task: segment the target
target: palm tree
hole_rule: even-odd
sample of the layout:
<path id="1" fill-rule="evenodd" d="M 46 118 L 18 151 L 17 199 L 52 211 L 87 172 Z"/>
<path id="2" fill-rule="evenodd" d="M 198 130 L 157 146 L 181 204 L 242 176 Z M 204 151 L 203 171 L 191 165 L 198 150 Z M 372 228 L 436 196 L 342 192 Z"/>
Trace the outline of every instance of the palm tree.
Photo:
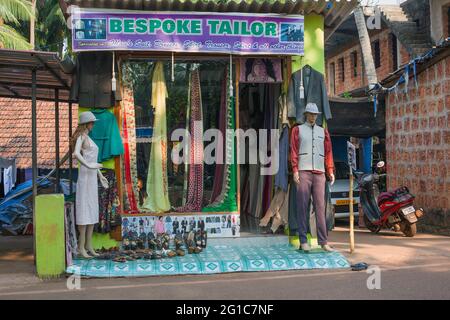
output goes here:
<path id="1" fill-rule="evenodd" d="M 16 30 L 20 26 L 22 21 L 29 21 L 33 14 L 31 1 L 27 0 L 0 0 L 0 47 L 15 49 L 30 49 L 31 45 L 23 35 Z"/>
<path id="2" fill-rule="evenodd" d="M 377 75 L 373 58 L 371 44 L 370 39 L 367 28 L 363 10 L 363 7 L 360 5 L 354 9 L 354 16 L 359 36 L 363 59 L 364 67 L 368 81 L 368 86 L 371 90 L 376 83 L 377 85 Z"/>
<path id="3" fill-rule="evenodd" d="M 59 0 L 47 0 L 45 1 L 38 2 L 37 8 L 38 14 L 36 28 L 36 48 L 43 51 L 52 51 L 62 53 L 62 45 L 65 39 L 70 39 L 70 33 L 67 27 L 66 21 L 62 11 L 59 5 Z"/>

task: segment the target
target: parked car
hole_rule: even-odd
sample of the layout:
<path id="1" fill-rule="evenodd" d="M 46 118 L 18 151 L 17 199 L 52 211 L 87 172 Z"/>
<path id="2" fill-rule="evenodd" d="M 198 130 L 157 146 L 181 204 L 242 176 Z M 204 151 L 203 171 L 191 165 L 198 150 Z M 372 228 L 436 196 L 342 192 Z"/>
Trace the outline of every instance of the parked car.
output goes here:
<path id="1" fill-rule="evenodd" d="M 336 178 L 335 182 L 331 187 L 331 201 L 334 208 L 335 218 L 348 218 L 350 215 L 350 210 L 349 205 L 350 201 L 349 194 L 350 187 L 349 172 L 349 167 L 346 162 L 336 161 L 335 166 L 336 171 L 335 178 Z M 353 206 L 354 216 L 358 217 L 359 191 L 359 186 L 354 178 L 353 193 L 353 198 L 354 202 Z"/>

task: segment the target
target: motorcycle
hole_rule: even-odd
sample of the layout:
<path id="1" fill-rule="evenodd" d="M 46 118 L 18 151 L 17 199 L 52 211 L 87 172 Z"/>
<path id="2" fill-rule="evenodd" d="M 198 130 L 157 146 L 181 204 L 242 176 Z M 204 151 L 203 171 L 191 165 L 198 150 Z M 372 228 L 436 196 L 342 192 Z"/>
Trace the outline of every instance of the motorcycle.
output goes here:
<path id="1" fill-rule="evenodd" d="M 406 237 L 413 237 L 417 231 L 417 221 L 425 214 L 422 208 L 415 209 L 414 202 L 415 197 L 410 193 L 408 188 L 404 186 L 389 192 L 383 192 L 378 195 L 378 182 L 383 175 L 373 174 L 366 174 L 359 172 L 355 173 L 360 189 L 360 201 L 364 217 L 364 222 L 367 228 L 372 232 L 377 233 L 382 229 L 391 229 L 397 232 L 401 231 Z M 384 167 L 384 161 L 377 164 L 378 169 Z"/>

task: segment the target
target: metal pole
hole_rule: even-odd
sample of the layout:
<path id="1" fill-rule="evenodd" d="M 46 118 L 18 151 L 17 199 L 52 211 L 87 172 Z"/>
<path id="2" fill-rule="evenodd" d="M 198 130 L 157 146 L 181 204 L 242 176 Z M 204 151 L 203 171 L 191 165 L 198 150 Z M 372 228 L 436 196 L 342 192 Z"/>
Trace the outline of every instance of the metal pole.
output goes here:
<path id="1" fill-rule="evenodd" d="M 59 89 L 56 88 L 55 91 L 55 149 L 56 171 L 56 178 L 55 193 L 59 193 L 60 189 L 60 167 L 59 146 Z"/>
<path id="2" fill-rule="evenodd" d="M 355 248 L 354 239 L 354 221 L 353 202 L 353 177 L 352 168 L 350 165 L 350 190 L 349 194 L 350 200 L 350 245 L 350 253 L 353 253 Z"/>
<path id="3" fill-rule="evenodd" d="M 69 174 L 70 188 L 70 194 L 71 196 L 73 192 L 73 188 L 72 186 L 73 182 L 73 178 L 72 161 L 73 163 L 72 154 L 72 149 L 69 142 Z M 72 102 L 69 102 L 69 141 L 72 135 Z"/>
<path id="4" fill-rule="evenodd" d="M 36 69 L 32 68 L 32 93 L 31 91 L 32 96 L 32 188 L 33 210 L 33 234 L 34 258 L 35 263 L 36 261 L 36 207 L 37 185 L 37 118 L 36 95 Z"/>

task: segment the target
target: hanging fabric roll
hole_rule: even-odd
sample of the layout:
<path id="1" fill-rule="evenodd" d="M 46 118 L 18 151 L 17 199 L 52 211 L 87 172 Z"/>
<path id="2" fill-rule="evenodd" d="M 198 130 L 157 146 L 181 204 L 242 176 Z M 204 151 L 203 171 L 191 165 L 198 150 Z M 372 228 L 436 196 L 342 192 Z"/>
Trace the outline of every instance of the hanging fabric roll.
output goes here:
<path id="1" fill-rule="evenodd" d="M 199 72 L 198 68 L 191 71 L 190 108 L 189 131 L 191 135 L 189 151 L 189 170 L 188 191 L 185 205 L 174 210 L 179 212 L 193 212 L 201 210 L 203 197 L 203 147 L 203 124 L 200 81 Z"/>
<path id="2" fill-rule="evenodd" d="M 186 205 L 188 190 L 188 185 L 189 175 L 187 174 L 189 167 L 188 162 L 190 161 L 185 161 L 184 164 L 184 171 L 183 192 L 182 206 Z M 189 126 L 191 98 L 191 77 L 189 77 L 188 93 L 187 98 L 188 98 L 186 116 L 186 132 L 189 132 Z M 187 144 L 186 147 L 185 154 L 189 154 L 189 144 Z"/>
<path id="3" fill-rule="evenodd" d="M 124 63 L 122 71 L 123 94 L 122 107 L 122 117 L 123 121 L 122 130 L 122 135 L 124 143 L 124 154 L 122 159 L 123 167 L 124 197 L 125 199 L 124 208 L 131 213 L 138 213 L 137 197 L 138 191 L 137 164 L 136 135 L 135 112 L 133 86 L 132 81 L 127 76 L 128 74 L 126 70 L 129 65 L 128 63 Z"/>
<path id="4" fill-rule="evenodd" d="M 223 150 L 218 150 L 216 153 L 216 161 L 214 177 L 214 184 L 212 193 L 211 198 L 211 203 L 213 203 L 221 193 L 222 189 L 224 175 L 223 154 Z M 226 119 L 227 96 L 226 98 L 227 92 L 227 81 L 228 77 L 225 77 L 222 82 L 221 93 L 221 99 L 220 106 L 218 124 L 219 122 L 219 130 L 224 138 L 225 135 Z M 228 73 L 228 69 L 226 67 L 225 71 L 225 75 L 229 74 Z"/>
<path id="5" fill-rule="evenodd" d="M 236 191 L 237 185 L 237 163 L 234 138 L 235 122 L 235 112 L 234 99 L 232 95 L 232 87 L 231 76 L 229 76 L 228 80 L 230 84 L 227 95 L 227 115 L 226 113 L 227 127 L 227 132 L 225 136 L 225 150 L 224 181 L 221 193 L 213 203 L 203 209 L 204 212 L 232 212 L 237 211 Z"/>
<path id="6" fill-rule="evenodd" d="M 166 99 L 168 95 L 165 80 L 163 66 L 162 62 L 157 62 L 154 68 L 152 80 L 152 88 L 151 105 L 155 108 L 154 115 L 154 123 L 152 141 L 147 180 L 147 192 L 148 196 L 144 202 L 142 207 L 152 212 L 162 212 L 170 210 L 170 205 L 168 191 L 167 162 L 167 134 L 166 111 Z"/>

